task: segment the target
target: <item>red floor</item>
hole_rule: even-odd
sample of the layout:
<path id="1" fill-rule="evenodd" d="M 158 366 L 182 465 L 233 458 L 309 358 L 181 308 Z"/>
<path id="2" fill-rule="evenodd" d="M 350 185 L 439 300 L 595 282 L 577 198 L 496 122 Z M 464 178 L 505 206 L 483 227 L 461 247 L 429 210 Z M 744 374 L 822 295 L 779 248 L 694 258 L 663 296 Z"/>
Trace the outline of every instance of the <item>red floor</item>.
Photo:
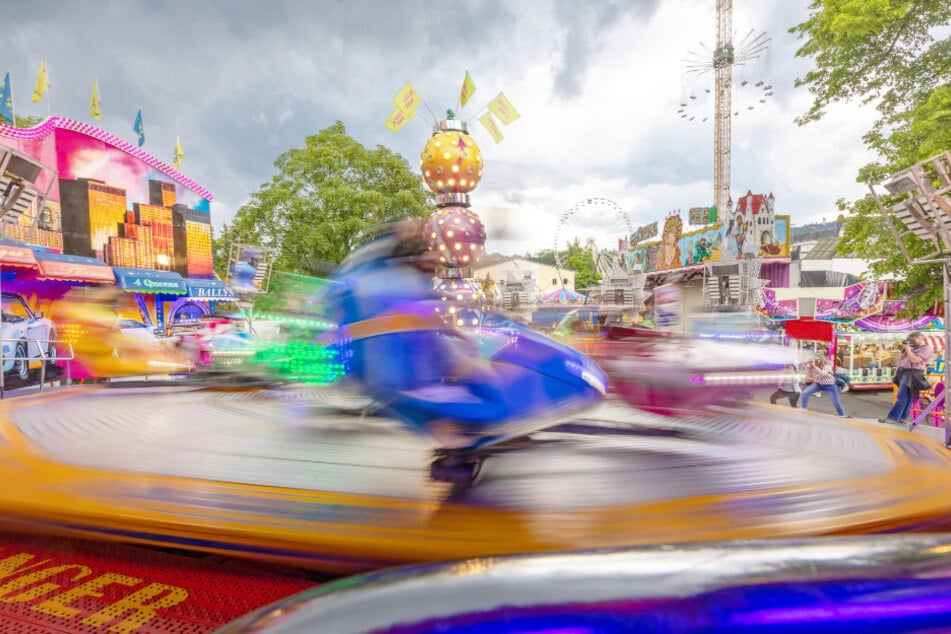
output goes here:
<path id="1" fill-rule="evenodd" d="M 202 554 L 174 554 L 139 547 L 61 538 L 0 533 L 0 632 L 7 634 L 62 633 L 157 633 L 198 634 L 212 631 L 224 624 L 259 607 L 316 585 L 301 574 L 271 565 L 261 565 Z"/>

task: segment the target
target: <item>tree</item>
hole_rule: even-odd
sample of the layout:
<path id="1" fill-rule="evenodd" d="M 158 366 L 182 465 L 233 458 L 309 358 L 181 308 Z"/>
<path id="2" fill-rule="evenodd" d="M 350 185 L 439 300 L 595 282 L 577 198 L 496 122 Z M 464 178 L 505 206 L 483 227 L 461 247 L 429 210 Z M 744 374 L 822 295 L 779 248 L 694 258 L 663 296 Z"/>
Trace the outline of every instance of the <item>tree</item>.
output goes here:
<path id="1" fill-rule="evenodd" d="M 813 58 L 817 67 L 795 82 L 795 86 L 806 86 L 815 98 L 808 112 L 796 120 L 801 125 L 821 119 L 830 103 L 857 100 L 864 104 L 875 103 L 880 116 L 864 138 L 865 143 L 879 154 L 883 161 L 860 168 L 857 181 L 873 184 L 914 163 L 951 148 L 951 41 L 947 26 L 951 18 L 951 4 L 944 0 L 813 0 L 809 19 L 789 31 L 807 40 L 795 55 Z M 937 266 L 909 266 L 870 195 L 852 203 L 840 200 L 839 209 L 849 212 L 838 248 L 840 254 L 873 260 L 869 271 L 878 278 L 895 278 L 893 294 L 910 296 L 909 312 L 920 312 L 941 296 L 941 274 Z M 912 257 L 925 253 L 926 245 L 914 238 L 907 242 Z"/>
<path id="2" fill-rule="evenodd" d="M 576 272 L 575 283 L 575 288 L 585 289 L 595 286 L 600 283 L 600 275 L 596 272 L 592 245 L 589 243 L 582 247 L 577 237 L 573 242 L 568 245 L 567 255 L 564 260 L 566 266 Z"/>
<path id="3" fill-rule="evenodd" d="M 575 287 L 581 289 L 592 287 L 600 284 L 600 276 L 595 269 L 594 246 L 590 243 L 582 247 L 579 239 L 575 238 L 573 242 L 567 244 L 567 250 L 559 251 L 557 256 L 566 267 L 576 273 L 575 280 Z M 522 256 L 526 259 L 555 267 L 557 263 L 555 250 L 549 249 L 544 249 L 536 253 Z"/>
<path id="4" fill-rule="evenodd" d="M 841 209 L 850 209 L 851 214 L 843 228 L 843 234 L 837 246 L 838 252 L 870 261 L 869 272 L 873 279 L 885 280 L 891 283 L 891 296 L 896 297 L 908 297 L 905 314 L 922 314 L 942 299 L 942 274 L 939 265 L 909 266 L 872 197 L 868 196 L 849 205 L 841 198 L 837 203 Z M 911 257 L 922 257 L 929 251 L 928 246 L 921 239 L 905 240 Z"/>
<path id="5" fill-rule="evenodd" d="M 29 128 L 37 126 L 44 121 L 44 118 L 32 116 L 20 116 L 14 115 L 15 127 L 22 128 Z"/>
<path id="6" fill-rule="evenodd" d="M 813 0 L 809 20 L 789 30 L 806 41 L 795 56 L 813 58 L 817 67 L 795 82 L 796 87 L 806 86 L 815 98 L 809 111 L 796 121 L 801 124 L 821 119 L 830 103 L 858 99 L 863 103 L 875 102 L 881 116 L 865 140 L 881 151 L 887 128 L 901 122 L 903 117 L 927 102 L 936 89 L 947 85 L 951 71 L 951 38 L 936 39 L 935 32 L 947 33 L 941 27 L 951 21 L 951 4 L 944 0 Z"/>
<path id="7" fill-rule="evenodd" d="M 251 200 L 239 209 L 232 223 L 226 224 L 219 239 L 215 241 L 216 269 L 224 270 L 231 243 L 246 243 L 268 248 L 276 253 L 274 269 L 311 275 L 325 275 L 337 264 L 378 225 L 415 216 L 425 216 L 432 212 L 431 195 L 424 191 L 421 181 L 404 158 L 381 146 L 373 150 L 365 148 L 347 134 L 343 123 L 338 121 L 329 127 L 305 139 L 305 146 L 287 151 L 274 162 L 278 172 L 269 183 L 251 195 Z"/>

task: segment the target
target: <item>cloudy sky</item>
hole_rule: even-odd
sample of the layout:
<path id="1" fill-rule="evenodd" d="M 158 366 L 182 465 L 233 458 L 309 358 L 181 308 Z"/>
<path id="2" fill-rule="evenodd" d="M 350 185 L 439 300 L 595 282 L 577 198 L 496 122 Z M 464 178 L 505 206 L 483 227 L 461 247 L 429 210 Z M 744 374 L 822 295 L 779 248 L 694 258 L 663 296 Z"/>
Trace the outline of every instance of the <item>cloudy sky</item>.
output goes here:
<path id="1" fill-rule="evenodd" d="M 536 251 L 576 235 L 598 239 L 664 218 L 668 211 L 713 203 L 713 126 L 710 76 L 684 73 L 685 62 L 715 43 L 715 0 L 494 0 L 446 3 L 405 0 L 372 1 L 134 0 L 32 0 L 5 7 L 5 71 L 11 73 L 17 115 L 57 115 L 90 122 L 89 99 L 94 77 L 99 81 L 103 114 L 98 126 L 134 143 L 133 122 L 137 108 L 143 109 L 147 151 L 170 164 L 177 135 L 184 146 L 183 172 L 213 193 L 213 225 L 219 229 L 275 172 L 274 159 L 339 119 L 354 138 L 370 148 L 381 144 L 404 156 L 415 170 L 433 120 L 425 109 L 395 136 L 382 125 L 393 108 L 392 98 L 408 80 L 437 117 L 455 107 L 465 72 L 469 70 L 477 90 L 459 118 L 469 119 L 502 90 L 522 116 L 501 130 L 506 138 L 497 145 L 475 120 L 469 129 L 485 153 L 485 176 L 471 200 L 489 230 L 488 250 L 509 253 Z M 792 57 L 800 44 L 787 30 L 807 18 L 808 0 L 734 0 L 733 26 L 737 43 L 753 29 L 770 37 L 768 56 L 737 70 L 734 99 L 731 190 L 735 199 L 747 191 L 775 194 L 778 213 L 791 213 L 793 225 L 836 218 L 835 199 L 860 197 L 865 191 L 854 181 L 858 168 L 873 158 L 860 141 L 876 114 L 871 107 L 846 104 L 832 109 L 823 121 L 799 128 L 793 121 L 811 103 L 806 89 L 793 89 L 794 79 L 810 69 L 810 61 Z M 35 105 L 29 101 L 41 58 L 45 58 L 52 88 L 45 99 Z M 774 88 L 763 104 L 758 80 Z M 678 113 L 682 101 L 693 121 Z"/>

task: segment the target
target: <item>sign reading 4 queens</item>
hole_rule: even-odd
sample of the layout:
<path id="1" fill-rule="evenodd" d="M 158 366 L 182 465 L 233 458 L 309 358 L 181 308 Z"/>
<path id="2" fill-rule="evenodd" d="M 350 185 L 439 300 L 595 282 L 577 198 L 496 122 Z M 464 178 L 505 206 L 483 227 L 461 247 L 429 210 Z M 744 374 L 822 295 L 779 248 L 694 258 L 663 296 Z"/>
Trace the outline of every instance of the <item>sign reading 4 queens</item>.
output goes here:
<path id="1" fill-rule="evenodd" d="M 716 210 L 716 222 L 689 231 L 679 211 L 669 214 L 663 223 L 659 240 L 641 244 L 631 241 L 621 246 L 627 273 L 660 271 L 702 266 L 708 263 L 755 257 L 767 259 L 788 259 L 790 254 L 790 219 L 788 215 L 775 214 L 775 203 L 773 195 L 755 195 L 748 191 L 731 210 Z M 688 217 L 695 221 L 711 220 L 714 211 L 712 207 L 698 207 L 688 211 Z"/>
<path id="2" fill-rule="evenodd" d="M 132 287 L 142 288 L 150 290 L 179 290 L 180 284 L 173 280 L 155 280 L 147 278 L 141 278 L 133 280 Z"/>

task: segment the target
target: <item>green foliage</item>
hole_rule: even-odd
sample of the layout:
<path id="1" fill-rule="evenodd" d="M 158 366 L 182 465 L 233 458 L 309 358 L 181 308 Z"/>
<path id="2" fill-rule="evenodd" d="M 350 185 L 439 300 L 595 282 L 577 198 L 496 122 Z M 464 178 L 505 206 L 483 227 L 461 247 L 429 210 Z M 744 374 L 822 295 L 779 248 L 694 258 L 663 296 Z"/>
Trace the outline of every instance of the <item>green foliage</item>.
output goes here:
<path id="1" fill-rule="evenodd" d="M 554 267 L 557 264 L 556 259 L 555 251 L 551 249 L 545 249 L 535 254 L 527 254 L 523 256 L 526 260 L 527 259 Z"/>
<path id="2" fill-rule="evenodd" d="M 576 271 L 575 282 L 575 289 L 585 289 L 600 284 L 600 277 L 595 268 L 595 264 L 592 245 L 581 246 L 577 237 L 573 242 L 569 244 L 566 256 L 562 260 L 568 268 Z"/>
<path id="3" fill-rule="evenodd" d="M 951 69 L 951 40 L 946 37 L 940 40 L 935 37 L 936 28 L 951 20 L 951 4 L 944 0 L 813 0 L 809 20 L 789 30 L 806 41 L 795 55 L 814 59 L 816 68 L 794 82 L 796 86 L 807 86 L 814 99 L 811 109 L 798 120 L 800 124 L 820 119 L 830 103 L 859 99 L 862 103 L 877 102 L 876 106 L 883 117 L 875 127 L 879 131 L 896 113 L 907 112 L 921 104 L 933 90 L 946 83 Z"/>
<path id="4" fill-rule="evenodd" d="M 277 255 L 274 262 L 274 269 L 311 275 L 324 275 L 345 258 L 376 226 L 415 216 L 425 216 L 433 211 L 431 194 L 424 191 L 421 181 L 404 158 L 381 146 L 373 150 L 365 148 L 347 134 L 343 123 L 338 121 L 329 127 L 305 139 L 305 147 L 288 150 L 275 161 L 278 173 L 251 196 L 250 202 L 240 208 L 231 224 L 225 226 L 220 237 L 215 243 L 215 268 L 222 272 L 226 267 L 231 243 L 247 243 L 272 249 Z"/>
<path id="5" fill-rule="evenodd" d="M 896 298 L 909 297 L 905 313 L 919 315 L 942 299 L 942 275 L 940 265 L 926 265 L 910 266 L 895 239 L 872 196 L 868 196 L 851 204 L 849 221 L 843 226 L 843 234 L 836 248 L 840 254 L 869 260 L 870 279 L 891 281 L 891 297 Z M 924 256 L 933 250 L 928 244 L 911 234 L 904 242 L 911 257 L 918 258 Z M 843 199 L 837 203 L 842 210 L 849 206 Z M 901 225 L 895 225 L 898 230 L 902 230 Z M 892 201 L 885 199 L 886 204 Z"/>
<path id="6" fill-rule="evenodd" d="M 566 250 L 559 251 L 557 256 L 565 267 L 576 272 L 575 289 L 585 289 L 593 286 L 597 286 L 600 282 L 600 275 L 596 272 L 592 245 L 581 246 L 579 238 L 575 238 L 574 242 L 568 244 Z M 545 249 L 535 253 L 522 256 L 526 259 L 555 267 L 557 263 L 555 250 Z"/>
<path id="7" fill-rule="evenodd" d="M 308 303 L 315 294 L 330 282 L 325 279 L 280 271 L 273 271 L 270 277 L 267 293 L 259 295 L 254 298 L 254 314 L 302 314 L 308 312 Z"/>
<path id="8" fill-rule="evenodd" d="M 32 116 L 25 116 L 23 117 L 14 115 L 15 123 L 15 127 L 20 128 L 31 128 L 36 126 L 43 122 L 45 118 Z"/>
<path id="9" fill-rule="evenodd" d="M 857 181 L 874 184 L 887 179 L 889 175 L 951 147 L 951 4 L 946 0 L 813 0 L 809 19 L 789 30 L 805 41 L 796 56 L 813 58 L 816 68 L 797 80 L 795 86 L 807 86 L 814 99 L 808 112 L 796 120 L 801 125 L 821 119 L 830 103 L 854 100 L 864 104 L 874 103 L 881 116 L 863 139 L 883 160 L 860 168 Z M 870 195 L 853 203 L 839 202 L 840 210 L 848 211 L 838 254 L 872 260 L 869 272 L 877 279 L 894 279 L 893 296 L 910 295 L 910 311 L 919 313 L 942 295 L 940 268 L 936 266 L 910 266 Z M 928 253 L 928 245 L 911 235 L 904 243 L 913 258 Z"/>

